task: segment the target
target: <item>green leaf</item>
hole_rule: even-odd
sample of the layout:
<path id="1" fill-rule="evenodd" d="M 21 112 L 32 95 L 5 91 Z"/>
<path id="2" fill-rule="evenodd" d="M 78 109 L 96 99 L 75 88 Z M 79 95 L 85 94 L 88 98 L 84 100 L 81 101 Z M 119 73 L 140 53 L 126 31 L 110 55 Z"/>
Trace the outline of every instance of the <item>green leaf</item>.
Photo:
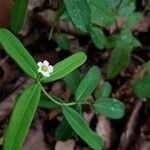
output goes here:
<path id="1" fill-rule="evenodd" d="M 123 16 L 126 17 L 132 14 L 135 9 L 135 0 L 124 0 L 123 2 L 122 0 L 120 7 L 119 5 L 118 14 L 119 16 Z"/>
<path id="2" fill-rule="evenodd" d="M 137 39 L 134 37 L 133 36 L 130 30 L 126 29 L 124 30 L 123 30 L 119 36 L 118 41 L 117 41 L 115 46 L 112 52 L 111 56 L 109 60 L 109 63 L 107 71 L 107 78 L 109 79 L 113 78 L 117 75 L 126 67 L 127 67 L 127 66 L 129 62 L 131 53 L 133 48 L 139 46 L 140 46 L 140 45 Z"/>
<path id="3" fill-rule="evenodd" d="M 60 18 L 62 14 L 66 11 L 65 7 L 63 3 L 61 3 L 58 10 L 55 12 L 54 21 L 53 19 L 54 23 L 53 21 L 54 25 L 56 21 L 57 22 Z"/>
<path id="4" fill-rule="evenodd" d="M 57 128 L 55 134 L 56 138 L 60 140 L 64 141 L 70 138 L 75 134 L 73 129 L 72 129 L 70 125 L 65 118 L 63 120 Z M 82 109 L 81 105 L 77 105 L 77 106 L 72 107 L 78 112 L 81 114 L 82 114 Z"/>
<path id="5" fill-rule="evenodd" d="M 52 18 L 52 22 L 51 29 L 50 30 L 48 39 L 50 40 L 52 37 L 52 36 L 56 22 L 59 20 L 60 16 L 64 13 L 65 9 L 65 7 L 63 3 L 60 3 L 59 8 L 55 13 L 54 17 Z"/>
<path id="6" fill-rule="evenodd" d="M 46 95 L 42 94 L 40 100 L 39 104 L 37 105 L 40 107 L 48 109 L 58 108 L 61 106 L 57 104 L 50 100 Z M 62 103 L 64 102 L 65 101 L 61 99 L 56 96 L 52 95 L 51 96 L 52 98 L 61 103 Z"/>
<path id="7" fill-rule="evenodd" d="M 63 120 L 56 129 L 55 134 L 56 139 L 63 141 L 65 141 L 70 138 L 75 134 L 73 130 L 70 125 L 65 118 Z M 81 114 L 82 113 L 82 109 L 81 105 L 77 105 L 73 107 L 75 110 Z"/>
<path id="8" fill-rule="evenodd" d="M 36 78 L 36 77 L 38 73 L 38 67 L 35 61 L 32 57 L 28 52 L 17 38 L 10 32 L 6 29 L 0 29 L 0 42 L 3 47 L 10 57 L 12 57 L 17 64 L 21 67 L 24 72 L 25 72 L 30 76 L 34 78 Z"/>
<path id="9" fill-rule="evenodd" d="M 62 78 L 77 68 L 85 62 L 87 57 L 86 56 L 83 52 L 80 52 L 76 53 L 67 58 L 60 62 L 59 62 L 55 65 L 54 66 L 54 71 L 51 75 L 50 77 L 41 79 L 42 82 L 48 82 L 57 80 Z"/>
<path id="10" fill-rule="evenodd" d="M 109 63 L 107 73 L 107 78 L 109 79 L 113 78 L 119 74 L 128 64 L 130 59 L 131 51 L 132 50 L 128 48 L 130 47 L 125 47 L 121 46 L 121 43 L 117 45 L 116 46 L 113 50 L 111 56 L 109 60 Z"/>
<path id="11" fill-rule="evenodd" d="M 77 111 L 76 111 L 70 107 L 64 106 L 62 107 L 62 111 L 66 119 L 70 125 L 79 136 L 93 149 L 96 150 L 101 150 L 103 146 L 103 142 L 101 137 L 95 133 L 89 128 L 87 124 Z"/>
<path id="12" fill-rule="evenodd" d="M 92 66 L 94 67 L 91 67 L 89 71 L 87 73 L 84 78 L 80 83 L 77 89 L 75 96 L 76 101 L 85 101 L 87 97 L 91 95 L 91 94 L 94 90 L 96 87 L 100 79 L 100 71 L 96 66 Z"/>
<path id="13" fill-rule="evenodd" d="M 47 109 L 51 109 L 56 108 L 59 106 L 53 102 L 44 95 L 42 93 L 39 104 L 38 103 L 38 107 L 46 108 Z"/>
<path id="14" fill-rule="evenodd" d="M 120 3 L 122 1 L 118 0 L 100 0 L 102 1 L 106 1 L 108 5 L 109 3 L 110 7 L 114 9 L 117 8 L 117 7 Z"/>
<path id="15" fill-rule="evenodd" d="M 116 34 L 112 34 L 114 35 L 110 35 L 107 39 L 107 48 L 111 48 L 115 47 L 116 44 L 119 39 L 119 36 Z"/>
<path id="16" fill-rule="evenodd" d="M 71 90 L 74 95 L 75 95 L 76 91 L 77 88 L 81 80 L 81 78 L 80 73 L 78 69 L 75 70 L 66 76 L 64 78 L 65 83 L 70 90 Z"/>
<path id="17" fill-rule="evenodd" d="M 149 60 L 146 64 L 145 62 L 145 67 L 149 75 L 150 73 L 150 62 Z"/>
<path id="18" fill-rule="evenodd" d="M 142 79 L 141 79 L 138 81 L 137 82 L 134 87 L 134 91 L 137 96 L 141 98 L 150 98 L 150 75 L 149 74 L 147 75 Z"/>
<path id="19" fill-rule="evenodd" d="M 91 11 L 91 23 L 99 26 L 104 27 L 108 26 L 115 22 L 116 16 L 116 12 L 114 10 L 115 8 L 110 5 L 110 2 L 106 0 L 89 0 L 89 4 Z"/>
<path id="20" fill-rule="evenodd" d="M 29 1 L 30 0 L 15 0 L 14 3 L 12 11 L 11 20 L 10 19 L 11 28 L 13 31 L 17 33 L 18 32 L 23 28 L 21 27 L 23 27 L 27 12 L 27 8 Z"/>
<path id="21" fill-rule="evenodd" d="M 71 19 L 68 14 L 67 11 L 64 11 L 62 15 L 60 16 L 59 20 L 64 21 L 71 21 Z"/>
<path id="22" fill-rule="evenodd" d="M 97 99 L 94 103 L 93 105 L 95 110 L 95 111 L 101 114 L 113 119 L 117 119 L 121 118 L 124 114 L 124 104 L 121 102 L 113 98 L 99 98 L 101 99 Z"/>
<path id="23" fill-rule="evenodd" d="M 74 131 L 73 130 L 66 120 L 65 118 L 59 125 L 56 130 L 55 133 L 56 140 L 57 139 L 63 141 L 65 141 L 70 138 L 73 134 Z"/>
<path id="24" fill-rule="evenodd" d="M 134 25 L 141 22 L 143 18 L 143 17 L 142 13 L 136 12 L 132 13 L 131 15 L 127 17 L 127 22 L 126 20 L 127 24 L 126 22 L 127 25 L 125 26 L 129 27 L 133 27 L 133 25 Z"/>
<path id="25" fill-rule="evenodd" d="M 68 14 L 72 20 L 72 21 L 76 26 L 78 28 L 82 31 L 84 32 L 88 32 L 87 31 L 90 21 L 90 10 L 89 5 L 88 5 L 86 0 L 64 0 L 64 3 L 66 7 L 66 11 L 67 9 Z"/>
<path id="26" fill-rule="evenodd" d="M 56 40 L 58 45 L 59 45 L 59 47 L 65 50 L 68 50 L 70 47 L 70 41 L 66 35 L 64 34 L 60 34 L 57 38 Z"/>
<path id="27" fill-rule="evenodd" d="M 35 114 L 40 98 L 41 91 L 41 87 L 40 83 L 34 83 L 29 87 L 27 88 L 19 98 L 16 104 L 11 117 L 8 128 L 7 127 L 6 136 L 5 134 L 3 149 L 6 150 L 20 150 L 23 143 L 28 132 L 28 130 Z"/>
<path id="28" fill-rule="evenodd" d="M 103 32 L 99 27 L 93 26 L 92 26 L 89 31 L 93 42 L 96 47 L 96 48 L 100 49 L 104 49 L 105 48 L 107 44 L 107 40 Z"/>
<path id="29" fill-rule="evenodd" d="M 100 89 L 97 90 L 95 94 L 96 99 L 103 98 L 105 98 L 109 97 L 110 94 L 112 90 L 111 84 L 109 82 L 105 82 Z"/>

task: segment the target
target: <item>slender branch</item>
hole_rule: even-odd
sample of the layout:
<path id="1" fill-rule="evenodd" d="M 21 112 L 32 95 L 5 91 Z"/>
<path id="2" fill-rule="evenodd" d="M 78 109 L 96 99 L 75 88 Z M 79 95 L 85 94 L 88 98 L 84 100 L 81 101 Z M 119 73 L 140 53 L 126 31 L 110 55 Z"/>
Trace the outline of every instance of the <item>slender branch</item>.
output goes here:
<path id="1" fill-rule="evenodd" d="M 55 23 L 53 23 L 49 34 L 48 40 L 51 40 L 54 29 Z"/>
<path id="2" fill-rule="evenodd" d="M 63 103 L 56 101 L 53 97 L 49 95 L 43 87 L 42 85 L 42 90 L 47 97 L 56 104 L 62 106 L 71 106 L 81 104 L 86 104 L 84 103 L 74 103 L 76 102 L 68 103 Z"/>
<path id="3" fill-rule="evenodd" d="M 52 25 L 49 35 L 48 39 L 49 41 L 52 37 L 52 35 L 54 31 L 55 25 L 59 18 L 63 13 L 65 11 L 65 7 L 62 5 L 58 11 L 56 12 L 52 22 Z"/>
<path id="4" fill-rule="evenodd" d="M 8 60 L 9 56 L 6 56 L 0 63 L 0 67 Z"/>
<path id="5" fill-rule="evenodd" d="M 120 0 L 120 1 L 116 8 L 119 9 L 119 7 L 120 7 L 122 2 L 124 1 L 122 0 Z"/>

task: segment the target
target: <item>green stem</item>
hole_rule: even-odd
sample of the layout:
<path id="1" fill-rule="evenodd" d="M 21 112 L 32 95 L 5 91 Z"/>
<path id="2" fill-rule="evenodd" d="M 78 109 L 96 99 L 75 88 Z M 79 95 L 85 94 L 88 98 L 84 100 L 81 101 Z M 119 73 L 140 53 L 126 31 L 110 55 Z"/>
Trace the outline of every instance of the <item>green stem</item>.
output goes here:
<path id="1" fill-rule="evenodd" d="M 53 97 L 49 95 L 43 87 L 42 85 L 42 90 L 47 97 L 56 104 L 62 106 L 71 106 L 81 104 L 79 103 L 74 103 L 76 102 L 68 103 L 63 103 L 56 101 Z"/>
<path id="2" fill-rule="evenodd" d="M 123 0 L 120 0 L 119 4 L 117 5 L 117 9 L 119 9 Z"/>
<path id="3" fill-rule="evenodd" d="M 55 24 L 56 22 L 63 13 L 65 11 L 65 7 L 62 5 L 58 11 L 56 13 L 52 22 L 52 26 L 49 34 L 48 40 L 49 40 L 53 37 L 52 36 L 54 30 Z"/>
<path id="4" fill-rule="evenodd" d="M 49 35 L 48 40 L 51 40 L 54 29 L 55 24 L 53 24 L 50 31 Z"/>

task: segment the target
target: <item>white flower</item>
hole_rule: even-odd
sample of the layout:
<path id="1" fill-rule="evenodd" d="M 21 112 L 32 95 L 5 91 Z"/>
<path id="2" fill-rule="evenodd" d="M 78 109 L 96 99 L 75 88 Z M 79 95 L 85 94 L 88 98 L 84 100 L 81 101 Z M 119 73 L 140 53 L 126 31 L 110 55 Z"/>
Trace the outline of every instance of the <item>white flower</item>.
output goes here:
<path id="1" fill-rule="evenodd" d="M 39 67 L 38 72 L 40 72 L 43 76 L 48 77 L 51 75 L 49 74 L 53 72 L 53 66 L 48 64 L 50 63 L 46 60 L 44 60 L 42 64 L 42 62 L 38 62 L 37 64 Z"/>

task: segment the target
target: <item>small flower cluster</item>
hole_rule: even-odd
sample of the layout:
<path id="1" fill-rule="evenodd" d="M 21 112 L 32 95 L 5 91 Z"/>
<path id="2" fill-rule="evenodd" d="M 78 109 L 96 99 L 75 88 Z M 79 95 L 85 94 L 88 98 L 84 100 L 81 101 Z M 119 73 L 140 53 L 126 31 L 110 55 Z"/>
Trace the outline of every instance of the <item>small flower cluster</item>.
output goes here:
<path id="1" fill-rule="evenodd" d="M 42 62 L 38 62 L 37 64 L 39 67 L 38 72 L 40 73 L 45 77 L 49 77 L 50 75 L 53 71 L 54 70 L 52 65 L 49 65 L 49 62 L 46 60 L 44 60 L 42 64 Z"/>

